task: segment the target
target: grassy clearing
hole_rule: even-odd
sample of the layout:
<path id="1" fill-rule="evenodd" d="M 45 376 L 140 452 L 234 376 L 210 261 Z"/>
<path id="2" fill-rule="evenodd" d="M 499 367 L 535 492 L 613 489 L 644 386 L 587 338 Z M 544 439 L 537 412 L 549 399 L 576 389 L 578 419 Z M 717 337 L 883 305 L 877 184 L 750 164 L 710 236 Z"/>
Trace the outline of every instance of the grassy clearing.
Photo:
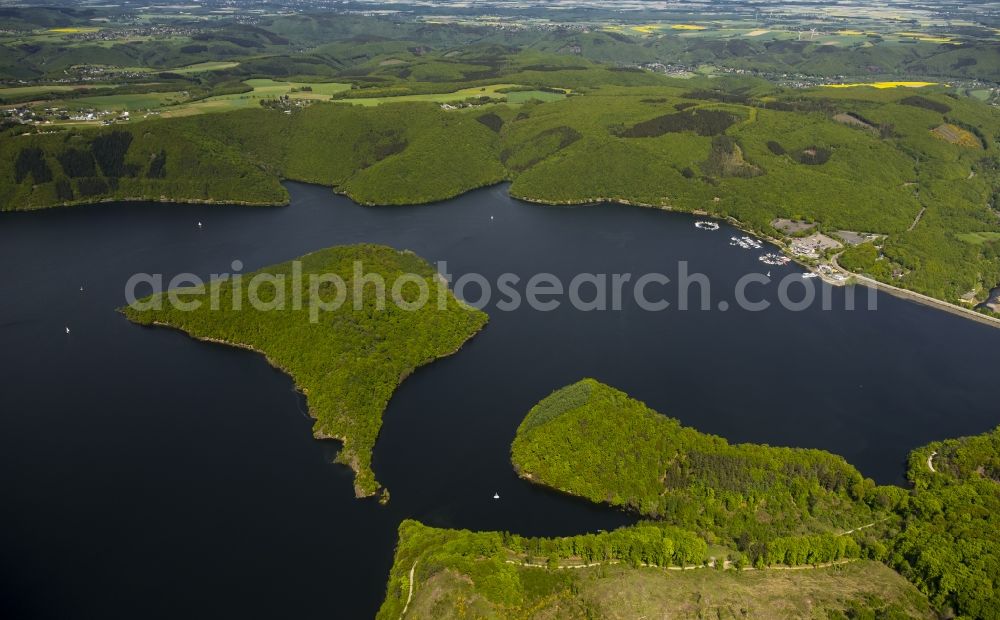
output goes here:
<path id="1" fill-rule="evenodd" d="M 584 604 L 597 610 L 597 617 L 608 618 L 672 617 L 677 618 L 828 618 L 857 609 L 869 608 L 882 609 L 891 607 L 911 618 L 933 618 L 928 601 L 894 571 L 877 562 L 857 562 L 841 566 L 813 570 L 791 571 L 755 571 L 741 574 L 706 570 L 665 572 L 655 570 L 616 568 L 604 571 L 589 569 L 579 576 L 578 584 Z"/>
<path id="2" fill-rule="evenodd" d="M 986 232 L 972 232 L 959 234 L 955 236 L 964 242 L 976 245 L 983 245 L 988 242 L 1000 240 L 1000 232 L 984 231 Z"/>
<path id="3" fill-rule="evenodd" d="M 215 71 L 233 68 L 239 66 L 240 62 L 210 61 L 190 65 L 169 70 L 169 72 L 184 75 L 205 72 Z"/>
<path id="4" fill-rule="evenodd" d="M 76 85 L 44 85 L 12 87 L 0 88 L 0 99 L 7 98 L 17 98 L 54 93 L 64 93 L 87 89 L 100 88 L 114 88 L 116 85 L 108 84 L 80 84 Z"/>
<path id="5" fill-rule="evenodd" d="M 72 110 L 88 109 L 132 111 L 150 109 L 157 109 L 184 100 L 184 94 L 178 91 L 177 92 L 107 95 L 61 100 L 52 104 Z"/>
<path id="6" fill-rule="evenodd" d="M 545 102 L 550 101 L 554 101 L 565 98 L 566 95 L 562 93 L 556 93 L 548 91 L 534 90 L 530 91 L 520 91 L 510 92 L 506 94 L 506 100 L 512 104 L 517 104 L 535 100 Z"/>
<path id="7" fill-rule="evenodd" d="M 441 103 L 451 103 L 463 101 L 467 99 L 485 96 L 498 99 L 508 98 L 512 95 L 518 95 L 522 93 L 504 93 L 500 91 L 517 87 L 517 84 L 495 84 L 487 86 L 466 88 L 446 93 L 440 93 L 405 95 L 364 98 L 349 98 L 340 101 L 359 105 L 372 106 L 388 103 L 409 102 L 417 101 Z M 543 91 L 524 91 L 541 93 Z M 562 98 L 558 94 L 555 98 Z"/>
<path id="8" fill-rule="evenodd" d="M 951 37 L 941 36 L 935 36 L 923 33 L 913 32 L 899 32 L 895 35 L 902 38 L 919 40 L 920 41 L 934 43 L 950 43 L 954 41 Z"/>

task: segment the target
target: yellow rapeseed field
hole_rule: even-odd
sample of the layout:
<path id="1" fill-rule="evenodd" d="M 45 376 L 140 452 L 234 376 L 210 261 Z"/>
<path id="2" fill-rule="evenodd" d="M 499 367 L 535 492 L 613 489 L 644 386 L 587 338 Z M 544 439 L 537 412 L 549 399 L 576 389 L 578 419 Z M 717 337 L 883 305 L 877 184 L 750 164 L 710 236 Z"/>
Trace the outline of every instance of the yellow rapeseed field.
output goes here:
<path id="1" fill-rule="evenodd" d="M 939 83 L 931 82 L 905 81 L 886 81 L 884 82 L 860 83 L 826 84 L 822 86 L 832 88 L 841 88 L 862 87 L 867 86 L 882 89 L 901 87 L 917 88 L 936 85 Z"/>
<path id="2" fill-rule="evenodd" d="M 60 34 L 68 34 L 85 33 L 96 32 L 100 29 L 93 27 L 63 27 L 59 28 L 52 28 L 48 30 L 48 32 Z"/>

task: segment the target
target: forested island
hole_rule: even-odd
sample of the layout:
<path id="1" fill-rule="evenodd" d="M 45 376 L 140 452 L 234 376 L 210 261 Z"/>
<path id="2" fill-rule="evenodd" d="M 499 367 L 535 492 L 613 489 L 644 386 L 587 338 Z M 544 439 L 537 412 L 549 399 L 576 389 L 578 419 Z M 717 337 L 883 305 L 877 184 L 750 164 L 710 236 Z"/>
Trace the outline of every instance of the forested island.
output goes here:
<path id="1" fill-rule="evenodd" d="M 306 396 L 316 438 L 336 438 L 344 444 L 336 459 L 354 469 L 356 496 L 371 496 L 381 489 L 371 469 L 371 453 L 381 426 L 383 412 L 396 387 L 418 367 L 455 352 L 487 323 L 487 315 L 458 301 L 449 290 L 438 296 L 441 284 L 434 269 L 415 254 L 382 246 L 364 244 L 333 247 L 236 277 L 215 280 L 203 286 L 178 289 L 155 294 L 121 309 L 130 320 L 143 325 L 169 326 L 183 331 L 196 338 L 251 349 L 265 355 L 271 364 L 287 372 Z M 405 275 L 422 279 L 433 294 L 426 305 L 403 308 L 388 297 L 395 281 Z M 362 265 L 365 273 L 383 278 L 381 304 L 376 284 L 355 277 L 355 263 Z M 404 304 L 417 302 L 418 289 L 413 282 L 398 289 Z M 340 291 L 330 275 L 338 276 L 345 287 Z M 344 303 L 334 308 L 334 302 L 342 293 Z M 250 287 L 257 278 L 258 288 Z"/>

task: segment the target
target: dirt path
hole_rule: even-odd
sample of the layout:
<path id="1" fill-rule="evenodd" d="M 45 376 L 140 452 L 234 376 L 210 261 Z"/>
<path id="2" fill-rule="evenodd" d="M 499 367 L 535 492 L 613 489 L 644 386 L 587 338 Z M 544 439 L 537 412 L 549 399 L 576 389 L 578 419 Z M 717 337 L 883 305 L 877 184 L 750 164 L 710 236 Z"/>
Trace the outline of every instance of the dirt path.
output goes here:
<path id="1" fill-rule="evenodd" d="M 546 564 L 530 563 L 525 563 L 509 559 L 504 561 L 509 564 L 536 568 L 555 569 L 559 570 L 564 569 L 579 569 L 621 564 L 621 560 L 610 560 L 602 562 L 595 562 L 587 564 L 581 564 L 559 565 L 551 567 Z M 678 571 L 685 570 L 692 570 L 709 567 L 714 567 L 714 563 L 709 563 L 709 565 L 693 565 L 681 567 L 679 566 L 662 566 L 644 563 L 638 564 L 643 567 L 648 567 L 661 568 L 667 570 L 674 570 Z M 728 569 L 731 563 L 727 560 L 723 566 Z"/>
<path id="2" fill-rule="evenodd" d="M 406 602 L 400 616 L 400 620 L 403 619 L 408 609 L 408 607 L 412 599 L 414 589 L 414 574 L 417 563 L 416 560 L 409 571 L 408 594 Z"/>
<path id="3" fill-rule="evenodd" d="M 623 563 L 619 560 L 611 560 L 591 563 L 558 565 L 552 568 L 546 564 L 520 562 L 516 560 L 508 559 L 504 561 L 509 564 L 538 568 L 573 569 L 580 569 L 608 565 L 614 565 Z M 856 561 L 853 557 L 820 564 L 791 566 L 778 565 L 770 566 L 762 570 L 801 570 L 828 567 Z M 713 559 L 706 564 L 683 566 L 660 566 L 641 562 L 639 566 L 661 568 L 667 570 L 691 570 L 703 568 L 715 568 L 717 560 Z M 849 535 L 860 530 L 872 527 L 891 518 L 884 517 L 866 524 L 841 532 L 839 536 Z M 727 570 L 735 568 L 731 560 L 723 560 L 723 569 Z M 411 568 L 410 576 L 411 584 L 410 594 L 412 597 L 412 587 L 413 569 Z M 745 567 L 741 570 L 761 570 L 751 567 Z M 931 466 L 929 457 L 927 465 Z M 930 471 L 934 471 L 932 466 Z"/>
<path id="4" fill-rule="evenodd" d="M 926 462 L 929 470 L 933 473 L 937 473 L 933 465 L 933 458 L 937 455 L 937 451 L 933 451 L 928 457 Z"/>
<path id="5" fill-rule="evenodd" d="M 762 569 L 746 566 L 740 570 L 804 570 L 824 568 L 848 563 L 860 560 L 860 558 L 848 558 L 825 563 L 813 565 L 800 565 L 796 566 L 774 565 Z M 660 566 L 641 562 L 639 566 L 643 567 L 677 571 L 693 570 L 707 568 L 715 568 L 716 564 L 714 560 L 706 564 L 683 566 Z M 553 567 L 558 570 L 565 569 L 579 569 L 621 564 L 621 560 L 607 560 L 609 561 L 584 564 L 560 565 Z M 521 566 L 549 569 L 553 569 L 546 564 L 526 563 L 508 559 L 505 563 Z M 734 570 L 735 566 L 730 560 L 723 560 L 723 570 Z M 877 522 L 857 528 L 869 527 Z"/>
<path id="6" fill-rule="evenodd" d="M 925 213 L 926 211 L 926 207 L 922 207 L 911 224 L 907 230 L 912 231 L 917 225 Z"/>
<path id="7" fill-rule="evenodd" d="M 843 532 L 838 535 L 842 536 L 850 534 L 855 532 L 861 530 L 871 527 L 888 519 L 890 517 L 885 517 L 872 522 L 871 522 Z"/>

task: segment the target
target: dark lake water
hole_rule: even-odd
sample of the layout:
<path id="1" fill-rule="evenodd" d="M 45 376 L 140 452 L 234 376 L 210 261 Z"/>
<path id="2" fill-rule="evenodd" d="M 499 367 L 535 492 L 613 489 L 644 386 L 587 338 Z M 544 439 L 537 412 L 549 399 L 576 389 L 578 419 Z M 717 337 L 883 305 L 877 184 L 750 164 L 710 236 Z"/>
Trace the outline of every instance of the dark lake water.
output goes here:
<path id="1" fill-rule="evenodd" d="M 371 618 L 381 601 L 400 519 L 415 518 L 433 525 L 553 536 L 611 528 L 632 520 L 621 513 L 534 488 L 514 477 L 508 449 L 518 422 L 535 402 L 560 386 L 591 375 L 688 424 L 739 441 L 821 448 L 839 453 L 881 483 L 901 482 L 907 451 L 934 439 L 985 431 L 1000 422 L 996 400 L 1000 330 L 880 294 L 877 310 L 642 311 L 627 298 L 622 312 L 578 312 L 565 304 L 553 312 L 488 310 L 492 321 L 459 354 L 421 369 L 400 387 L 387 410 L 374 461 L 376 476 L 393 494 L 389 506 L 353 499 L 350 471 L 330 463 L 338 444 L 312 440 L 305 405 L 288 378 L 253 353 L 191 340 L 180 332 L 134 326 L 114 310 L 124 303 L 124 283 L 133 272 L 210 274 L 227 271 L 235 258 L 251 270 L 328 246 L 365 241 L 412 249 L 430 261 L 447 260 L 452 274 L 479 272 L 492 281 L 504 271 L 527 277 L 542 270 L 570 279 L 575 273 L 676 273 L 679 260 L 711 278 L 713 299 L 726 299 L 742 275 L 770 270 L 775 278 L 800 271 L 795 265 L 768 268 L 756 260 L 760 252 L 729 246 L 734 230 L 700 231 L 689 216 L 621 206 L 539 207 L 510 200 L 503 186 L 473 192 L 445 203 L 411 208 L 363 208 L 322 188 L 291 184 L 292 206 L 274 209 L 175 205 L 105 205 L 0 216 L 0 520 L 0 616 L 7 618 L 287 617 L 292 618 Z M 754 296 L 774 297 L 777 284 L 753 288 Z M 844 290 L 835 290 L 834 307 L 842 307 Z"/>

